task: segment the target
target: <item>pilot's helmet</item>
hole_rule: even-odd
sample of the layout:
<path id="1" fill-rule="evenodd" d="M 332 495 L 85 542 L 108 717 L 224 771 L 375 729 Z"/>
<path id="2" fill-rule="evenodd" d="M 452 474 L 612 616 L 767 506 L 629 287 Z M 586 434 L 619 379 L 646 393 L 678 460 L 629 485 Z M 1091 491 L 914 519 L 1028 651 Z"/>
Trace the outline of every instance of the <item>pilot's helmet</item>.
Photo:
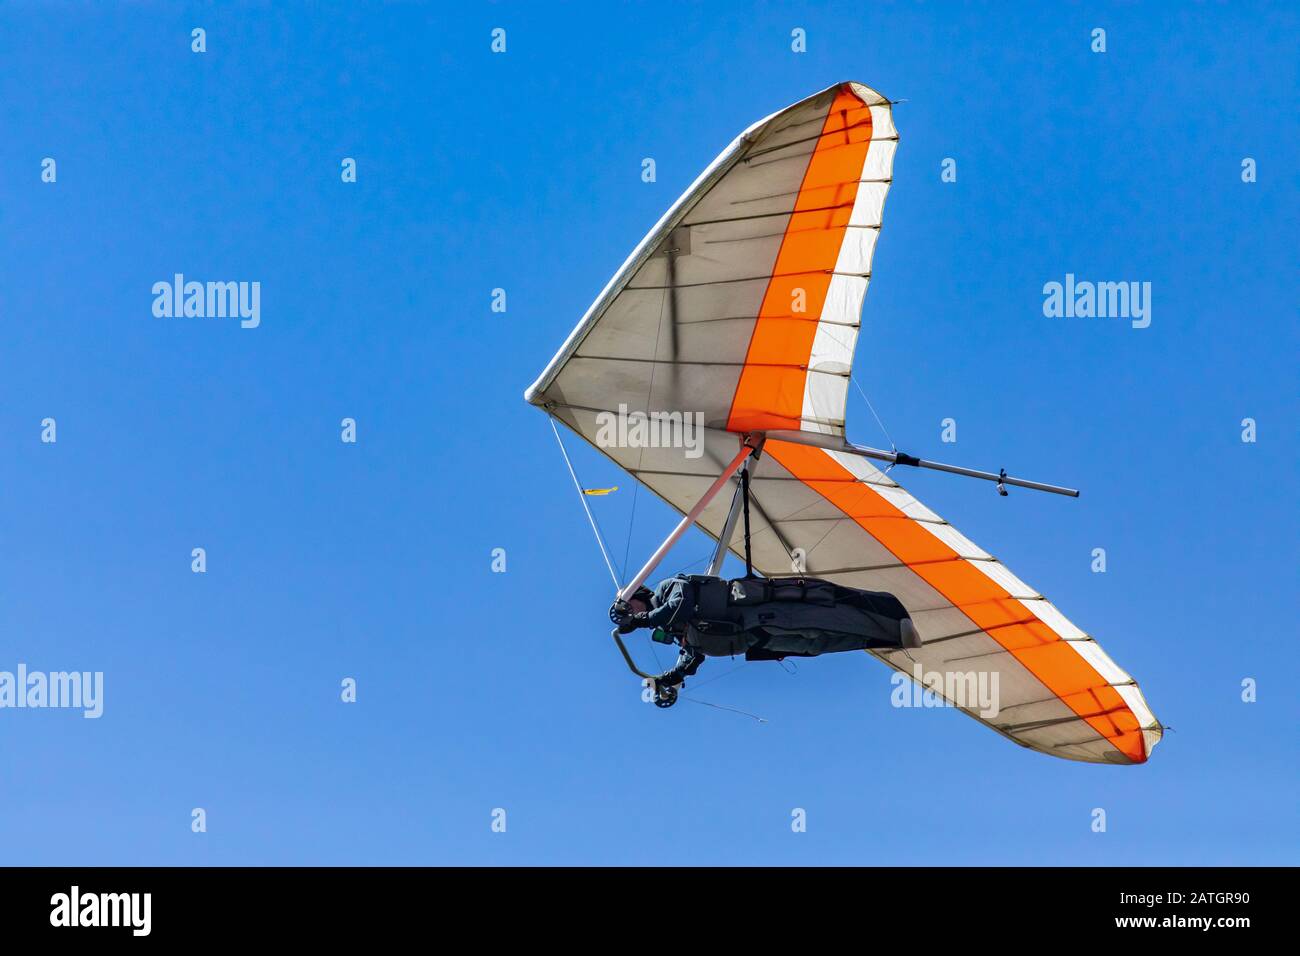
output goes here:
<path id="1" fill-rule="evenodd" d="M 643 613 L 649 610 L 652 602 L 653 592 L 645 586 L 640 586 L 627 601 L 633 613 Z"/>

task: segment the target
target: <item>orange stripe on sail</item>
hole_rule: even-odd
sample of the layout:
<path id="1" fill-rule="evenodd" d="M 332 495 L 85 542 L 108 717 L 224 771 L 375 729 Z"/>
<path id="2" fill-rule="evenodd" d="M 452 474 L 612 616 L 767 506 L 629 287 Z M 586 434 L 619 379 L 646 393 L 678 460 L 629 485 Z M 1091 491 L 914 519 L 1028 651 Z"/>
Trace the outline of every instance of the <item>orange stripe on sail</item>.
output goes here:
<path id="1" fill-rule="evenodd" d="M 761 306 L 730 411 L 728 430 L 800 429 L 808 364 L 817 330 L 816 322 L 788 321 L 801 290 L 804 315 L 820 317 L 857 194 L 859 181 L 872 135 L 871 111 L 846 84 L 839 90 L 825 118 L 822 131 L 810 159 Z"/>
<path id="2" fill-rule="evenodd" d="M 1072 710 L 1136 764 L 1145 762 L 1147 755 L 1140 723 L 1119 694 L 1084 658 L 1018 600 L 968 561 L 947 559 L 960 558 L 955 551 L 854 476 L 823 449 L 770 440 L 763 449 L 805 485 L 836 506 L 1002 646 Z"/>

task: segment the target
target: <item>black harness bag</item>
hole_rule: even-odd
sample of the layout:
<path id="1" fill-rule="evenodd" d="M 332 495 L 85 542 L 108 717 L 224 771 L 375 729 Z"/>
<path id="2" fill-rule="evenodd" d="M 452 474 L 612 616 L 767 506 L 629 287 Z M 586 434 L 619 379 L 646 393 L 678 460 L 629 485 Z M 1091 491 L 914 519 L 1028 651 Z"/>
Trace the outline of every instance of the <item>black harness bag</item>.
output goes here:
<path id="1" fill-rule="evenodd" d="M 812 657 L 827 653 L 903 646 L 902 623 L 909 613 L 892 594 L 857 589 L 810 577 L 746 578 L 729 581 L 707 576 L 689 576 L 684 584 L 683 607 L 673 624 L 681 626 L 684 641 L 709 656 L 734 656 L 742 653 L 748 660 L 778 660 L 788 657 Z"/>

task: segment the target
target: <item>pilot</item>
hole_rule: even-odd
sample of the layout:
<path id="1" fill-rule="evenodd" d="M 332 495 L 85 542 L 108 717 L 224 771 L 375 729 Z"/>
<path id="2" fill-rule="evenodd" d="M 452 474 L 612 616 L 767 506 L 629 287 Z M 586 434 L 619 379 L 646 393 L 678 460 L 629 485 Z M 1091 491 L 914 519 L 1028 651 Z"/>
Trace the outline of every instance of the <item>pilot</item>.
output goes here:
<path id="1" fill-rule="evenodd" d="M 616 602 L 611 612 L 611 619 L 618 625 L 620 633 L 625 634 L 642 627 L 657 628 L 666 628 L 674 623 L 685 597 L 685 590 L 689 581 L 683 576 L 677 575 L 660 582 L 653 592 L 642 585 L 626 602 Z"/>
<path id="2" fill-rule="evenodd" d="M 622 635 L 640 628 L 666 629 L 678 623 L 689 582 L 685 576 L 677 575 L 660 582 L 653 592 L 642 585 L 626 602 L 617 601 L 611 609 L 611 618 Z M 660 688 L 672 688 L 683 683 L 686 678 L 694 675 L 705 659 L 704 653 L 684 640 L 679 638 L 680 651 L 677 662 L 671 669 L 655 678 L 657 697 Z"/>

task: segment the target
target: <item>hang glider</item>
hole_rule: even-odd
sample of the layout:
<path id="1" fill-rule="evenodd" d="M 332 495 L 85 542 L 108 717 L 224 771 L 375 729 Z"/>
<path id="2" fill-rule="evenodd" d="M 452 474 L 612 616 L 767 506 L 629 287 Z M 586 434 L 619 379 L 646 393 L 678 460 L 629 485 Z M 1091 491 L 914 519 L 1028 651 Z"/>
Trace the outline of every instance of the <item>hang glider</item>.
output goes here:
<path id="1" fill-rule="evenodd" d="M 1144 763 L 1163 733 L 1134 680 L 1047 600 L 898 485 L 871 461 L 951 472 L 1010 485 L 1076 496 L 1071 489 L 922 460 L 898 452 L 852 446 L 845 438 L 845 410 L 852 362 L 898 140 L 889 99 L 860 84 L 842 82 L 751 125 L 712 162 L 637 246 L 524 397 L 594 446 L 686 517 L 622 596 L 630 594 L 692 523 L 720 541 L 716 567 L 727 550 L 745 557 L 734 537 L 737 493 L 730 499 L 720 491 L 748 482 L 749 555 L 754 569 L 768 577 L 801 573 L 844 586 L 889 592 L 908 609 L 922 646 L 868 651 L 898 671 L 997 673 L 1002 703 L 996 717 L 961 709 L 1022 746 L 1061 758 L 1098 763 Z M 703 425 L 697 448 L 601 441 L 601 430 L 611 415 L 659 415 L 676 412 Z"/>

